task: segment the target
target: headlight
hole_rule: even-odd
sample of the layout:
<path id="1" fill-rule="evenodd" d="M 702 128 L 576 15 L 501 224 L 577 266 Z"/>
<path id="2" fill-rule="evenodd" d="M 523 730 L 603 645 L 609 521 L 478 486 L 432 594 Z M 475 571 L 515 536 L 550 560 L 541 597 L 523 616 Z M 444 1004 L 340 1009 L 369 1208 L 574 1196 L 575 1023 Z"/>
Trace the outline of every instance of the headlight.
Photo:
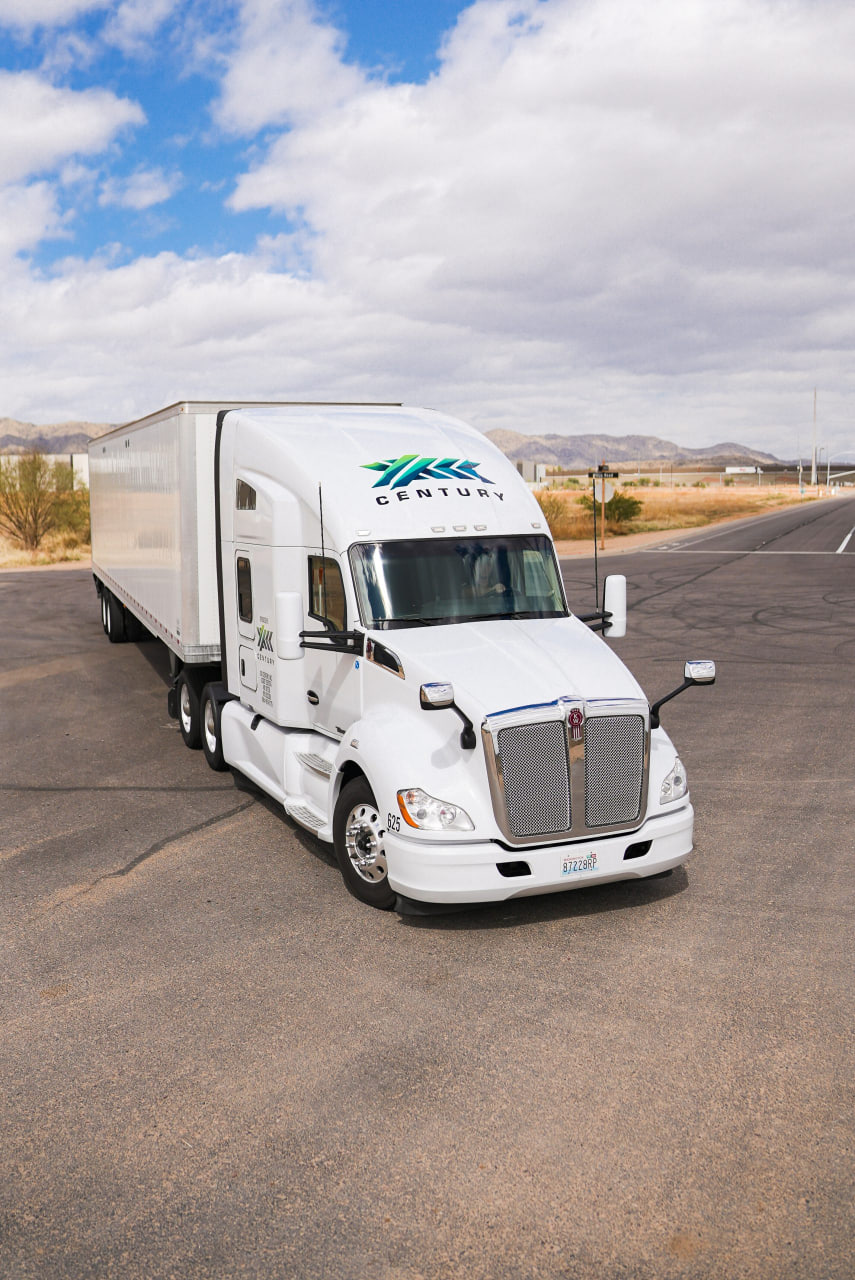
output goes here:
<path id="1" fill-rule="evenodd" d="M 681 761 L 678 756 L 673 767 L 662 783 L 660 791 L 660 803 L 664 804 L 681 798 L 686 795 L 688 788 L 686 772 Z"/>
<path id="2" fill-rule="evenodd" d="M 419 788 L 411 788 L 397 792 L 399 807 L 406 823 L 416 829 L 436 831 L 445 830 L 474 830 L 474 825 L 469 816 L 462 808 L 431 796 Z"/>

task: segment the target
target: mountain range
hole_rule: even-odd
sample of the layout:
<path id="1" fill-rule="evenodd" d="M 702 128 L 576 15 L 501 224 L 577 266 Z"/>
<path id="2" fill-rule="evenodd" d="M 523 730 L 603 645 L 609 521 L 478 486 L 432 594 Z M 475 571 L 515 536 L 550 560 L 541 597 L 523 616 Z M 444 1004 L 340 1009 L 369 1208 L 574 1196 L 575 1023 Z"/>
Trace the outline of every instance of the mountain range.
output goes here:
<path id="1" fill-rule="evenodd" d="M 86 451 L 89 440 L 111 429 L 112 424 L 97 424 L 81 421 L 70 421 L 49 425 L 37 425 L 5 417 L 0 419 L 0 453 L 24 453 L 32 450 L 50 454 L 61 454 Z"/>
<path id="2" fill-rule="evenodd" d="M 771 454 L 752 449 L 734 442 L 725 442 L 698 449 L 689 448 L 654 436 L 636 435 L 530 435 L 498 428 L 485 434 L 512 461 L 528 460 L 571 470 L 595 467 L 604 460 L 611 464 L 626 463 L 666 463 L 675 465 L 780 464 L 781 460 Z M 5 417 L 0 419 L 0 453 L 21 453 L 34 449 L 43 453 L 58 454 L 85 451 L 89 440 L 111 429 L 114 424 L 69 421 L 48 425 L 37 425 Z"/>
<path id="3" fill-rule="evenodd" d="M 571 470 L 595 468 L 603 461 L 613 464 L 630 462 L 636 464 L 666 463 L 675 465 L 700 464 L 705 467 L 719 465 L 781 465 L 781 460 L 771 454 L 752 449 L 734 442 L 725 442 L 694 450 L 654 436 L 638 435 L 617 436 L 607 435 L 565 435 L 551 434 L 535 436 L 500 429 L 487 432 L 487 437 L 513 461 L 528 460 Z"/>

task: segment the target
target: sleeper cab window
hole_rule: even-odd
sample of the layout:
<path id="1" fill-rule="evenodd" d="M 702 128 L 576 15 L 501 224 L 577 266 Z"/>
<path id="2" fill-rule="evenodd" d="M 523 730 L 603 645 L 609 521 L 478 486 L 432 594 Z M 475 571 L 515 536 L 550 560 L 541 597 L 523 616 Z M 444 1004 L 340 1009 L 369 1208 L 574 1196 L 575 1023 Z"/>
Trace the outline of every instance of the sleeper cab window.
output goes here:
<path id="1" fill-rule="evenodd" d="M 241 621 L 252 623 L 253 618 L 252 586 L 250 561 L 247 557 L 237 556 L 237 582 L 238 610 Z"/>
<path id="2" fill-rule="evenodd" d="M 236 509 L 242 511 L 255 511 L 257 504 L 257 497 L 256 490 L 250 485 L 242 479 L 237 479 L 236 484 Z"/>
<path id="3" fill-rule="evenodd" d="M 327 627 L 337 631 L 346 631 L 346 612 L 344 590 L 340 566 L 334 559 L 317 556 L 309 556 L 310 615 L 323 621 Z"/>

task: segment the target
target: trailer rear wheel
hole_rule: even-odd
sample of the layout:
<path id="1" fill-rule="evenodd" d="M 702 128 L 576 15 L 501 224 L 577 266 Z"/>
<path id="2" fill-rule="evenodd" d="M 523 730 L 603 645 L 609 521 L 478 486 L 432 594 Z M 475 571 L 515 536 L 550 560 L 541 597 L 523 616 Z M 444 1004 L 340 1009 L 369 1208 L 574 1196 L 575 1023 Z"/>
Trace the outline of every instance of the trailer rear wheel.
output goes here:
<path id="1" fill-rule="evenodd" d="M 349 891 L 362 902 L 383 910 L 392 909 L 396 895 L 389 885 L 385 846 L 385 825 L 368 782 L 363 776 L 353 779 L 342 788 L 335 808 L 333 828 L 335 854 L 345 883 Z"/>
<path id="2" fill-rule="evenodd" d="M 202 746 L 201 735 L 199 696 L 183 671 L 178 679 L 176 686 L 178 717 L 181 734 L 185 744 L 192 749 L 198 749 Z"/>
<path id="3" fill-rule="evenodd" d="M 102 605 L 102 623 L 106 634 L 111 643 L 125 643 L 127 636 L 124 608 L 108 589 L 103 588 L 101 597 Z"/>
<path id="4" fill-rule="evenodd" d="M 221 712 L 222 706 L 210 684 L 203 689 L 200 707 L 201 739 L 202 748 L 208 765 L 215 771 L 225 771 L 229 768 L 223 756 L 221 732 Z"/>

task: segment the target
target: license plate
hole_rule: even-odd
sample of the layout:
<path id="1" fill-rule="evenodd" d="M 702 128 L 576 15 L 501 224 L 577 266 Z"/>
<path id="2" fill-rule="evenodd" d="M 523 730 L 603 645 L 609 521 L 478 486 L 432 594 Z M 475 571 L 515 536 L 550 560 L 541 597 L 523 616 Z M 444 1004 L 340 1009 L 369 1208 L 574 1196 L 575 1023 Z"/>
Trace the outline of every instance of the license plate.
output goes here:
<path id="1" fill-rule="evenodd" d="M 581 856 L 565 855 L 562 859 L 561 876 L 568 876 L 598 870 L 597 852 L 589 852 Z"/>

